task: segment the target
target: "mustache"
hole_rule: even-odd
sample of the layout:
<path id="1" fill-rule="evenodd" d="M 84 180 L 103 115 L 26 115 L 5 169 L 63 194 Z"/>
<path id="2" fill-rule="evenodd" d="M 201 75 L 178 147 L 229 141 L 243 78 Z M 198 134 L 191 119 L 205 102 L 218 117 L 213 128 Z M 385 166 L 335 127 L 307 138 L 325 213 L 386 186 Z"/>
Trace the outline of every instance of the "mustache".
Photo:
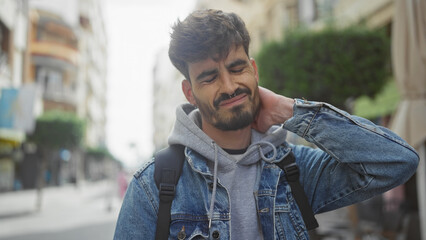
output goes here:
<path id="1" fill-rule="evenodd" d="M 236 96 L 244 93 L 248 95 L 251 95 L 252 93 L 250 89 L 246 88 L 237 88 L 234 93 L 230 95 L 231 94 L 221 93 L 219 97 L 213 101 L 213 104 L 215 108 L 218 108 L 220 103 L 225 100 L 231 99 L 232 98 Z"/>

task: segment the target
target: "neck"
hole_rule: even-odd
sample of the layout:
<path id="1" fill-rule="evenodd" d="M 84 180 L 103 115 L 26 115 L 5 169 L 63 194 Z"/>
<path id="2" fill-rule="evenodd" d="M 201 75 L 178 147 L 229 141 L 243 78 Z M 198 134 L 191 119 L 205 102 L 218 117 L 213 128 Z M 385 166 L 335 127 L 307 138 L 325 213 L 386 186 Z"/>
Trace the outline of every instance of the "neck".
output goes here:
<path id="1" fill-rule="evenodd" d="M 240 149 L 247 148 L 251 141 L 251 125 L 239 130 L 229 131 L 225 131 L 218 129 L 206 122 L 202 118 L 202 130 L 211 138 L 216 142 L 216 144 L 223 148 L 230 149 Z"/>

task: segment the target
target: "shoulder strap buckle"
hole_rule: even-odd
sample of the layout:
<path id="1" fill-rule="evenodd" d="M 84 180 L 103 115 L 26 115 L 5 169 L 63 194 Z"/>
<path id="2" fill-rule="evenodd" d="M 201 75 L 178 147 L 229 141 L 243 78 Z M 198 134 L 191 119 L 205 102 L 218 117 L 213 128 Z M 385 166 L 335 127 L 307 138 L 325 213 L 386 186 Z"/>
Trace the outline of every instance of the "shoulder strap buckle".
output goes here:
<path id="1" fill-rule="evenodd" d="M 299 169 L 296 163 L 294 162 L 288 165 L 285 165 L 283 169 L 286 175 L 287 180 L 291 182 L 299 181 L 299 178 L 300 174 Z"/>
<path id="2" fill-rule="evenodd" d="M 160 183 L 159 191 L 160 193 L 160 199 L 162 195 L 163 196 L 169 196 L 174 197 L 175 195 L 176 190 L 176 186 L 172 184 L 162 183 Z"/>

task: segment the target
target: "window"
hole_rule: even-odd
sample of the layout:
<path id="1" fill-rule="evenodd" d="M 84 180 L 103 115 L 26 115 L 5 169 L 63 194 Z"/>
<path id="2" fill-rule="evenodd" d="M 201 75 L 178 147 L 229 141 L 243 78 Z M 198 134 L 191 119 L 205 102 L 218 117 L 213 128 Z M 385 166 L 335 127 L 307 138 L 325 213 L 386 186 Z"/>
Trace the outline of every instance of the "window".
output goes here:
<path id="1" fill-rule="evenodd" d="M 41 85 L 44 91 L 46 97 L 61 97 L 63 92 L 63 79 L 62 72 L 59 71 L 51 68 L 41 67 L 37 67 L 37 73 L 36 78 L 37 83 Z"/>
<path id="2" fill-rule="evenodd" d="M 9 47 L 10 49 L 9 42 L 9 29 L 4 25 L 2 21 L 0 21 L 0 74 L 1 74 L 8 70 L 9 56 Z"/>

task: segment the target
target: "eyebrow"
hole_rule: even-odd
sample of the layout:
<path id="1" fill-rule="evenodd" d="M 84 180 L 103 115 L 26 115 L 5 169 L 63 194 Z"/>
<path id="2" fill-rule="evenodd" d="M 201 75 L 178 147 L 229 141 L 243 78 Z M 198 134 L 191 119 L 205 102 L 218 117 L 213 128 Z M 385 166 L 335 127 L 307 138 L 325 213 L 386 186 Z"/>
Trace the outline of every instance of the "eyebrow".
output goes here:
<path id="1" fill-rule="evenodd" d="M 235 60 L 235 61 L 231 63 L 226 66 L 227 68 L 228 69 L 233 68 L 237 66 L 243 65 L 247 65 L 248 62 L 246 60 L 242 59 L 239 59 Z"/>

